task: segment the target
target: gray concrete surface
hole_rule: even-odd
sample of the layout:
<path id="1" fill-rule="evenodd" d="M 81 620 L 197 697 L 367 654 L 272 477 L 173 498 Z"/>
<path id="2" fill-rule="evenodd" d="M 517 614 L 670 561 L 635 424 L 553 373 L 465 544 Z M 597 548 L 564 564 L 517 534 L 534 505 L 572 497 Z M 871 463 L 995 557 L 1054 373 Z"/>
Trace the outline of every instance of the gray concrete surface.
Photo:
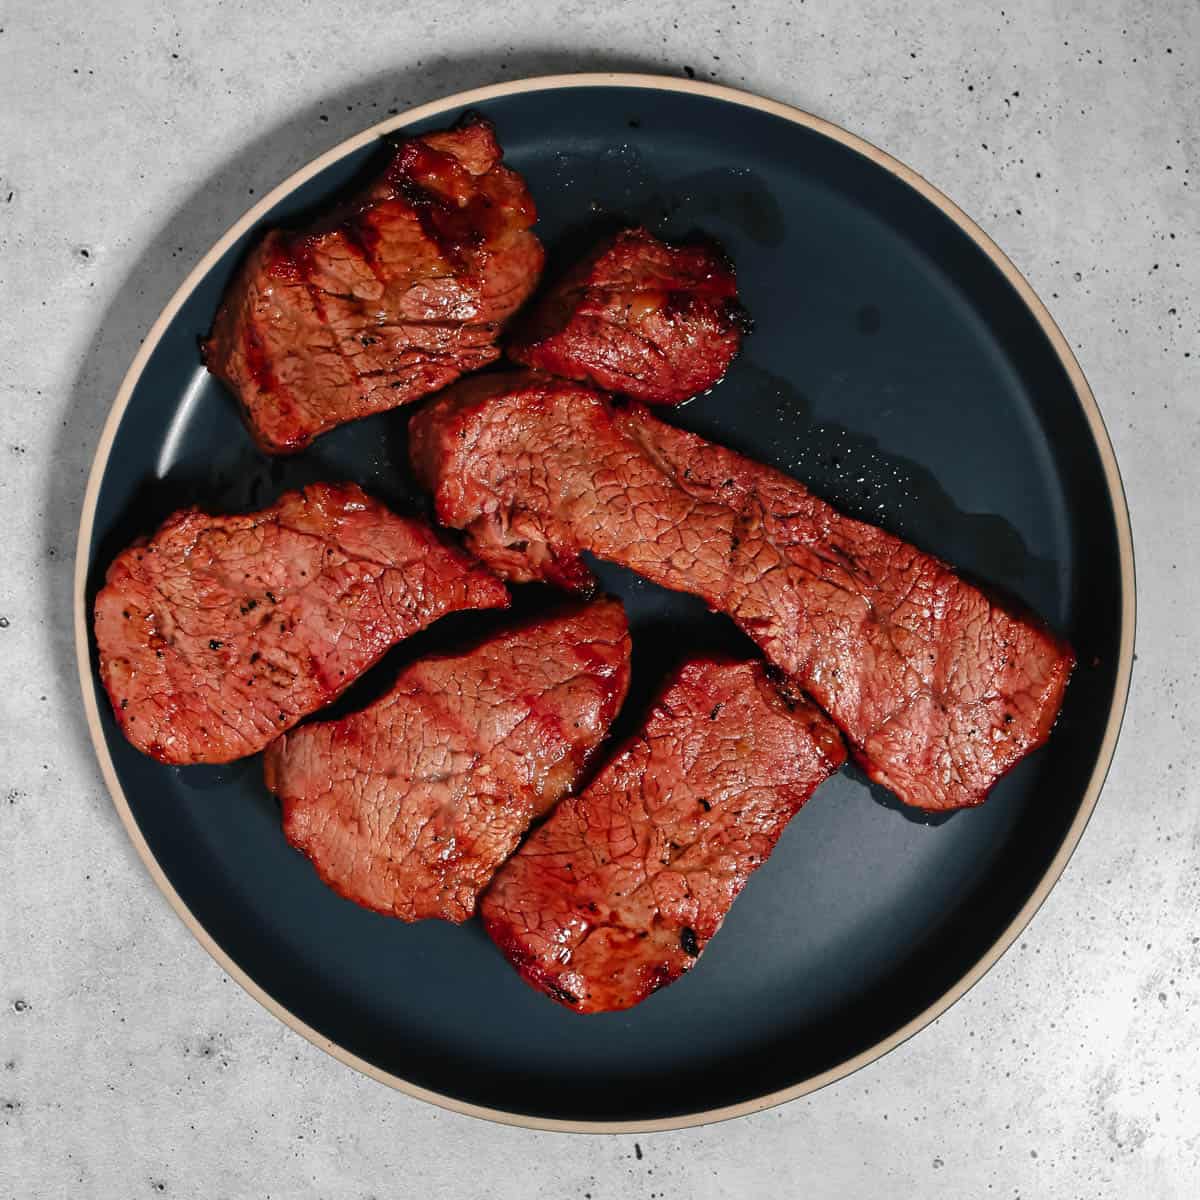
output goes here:
<path id="1" fill-rule="evenodd" d="M 1194 1 L 896 5 L 892 2 L 636 3 L 227 4 L 3 0 L 0 4 L 0 813 L 0 1197 L 663 1197 L 1189 1197 L 1200 1193 L 1200 811 L 1195 802 L 1200 688 L 1198 451 L 1200 447 L 1200 10 Z M 1065 877 L 1017 947 L 948 1015 L 885 1060 L 812 1097 L 751 1119 L 675 1135 L 588 1138 L 525 1133 L 443 1113 L 360 1078 L 287 1031 L 222 974 L 159 897 L 114 817 L 82 729 L 70 646 L 69 579 L 80 496 L 100 424 L 137 341 L 191 264 L 255 196 L 313 155 L 392 109 L 493 80 L 555 71 L 614 67 L 694 73 L 790 101 L 866 135 L 938 183 L 993 233 L 1049 303 L 1090 376 L 1114 438 L 1132 505 L 1140 587 L 1139 660 L 1121 749 L 1099 809 Z"/>

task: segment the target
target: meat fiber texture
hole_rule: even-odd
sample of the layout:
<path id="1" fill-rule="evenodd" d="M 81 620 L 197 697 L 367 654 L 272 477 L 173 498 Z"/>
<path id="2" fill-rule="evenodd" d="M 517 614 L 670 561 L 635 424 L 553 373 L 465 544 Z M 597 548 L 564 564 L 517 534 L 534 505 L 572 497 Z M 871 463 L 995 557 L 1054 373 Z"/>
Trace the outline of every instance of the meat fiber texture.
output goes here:
<path id="1" fill-rule="evenodd" d="M 264 757 L 267 786 L 281 797 L 287 840 L 310 857 L 321 878 L 343 896 L 365 907 L 409 921 L 432 917 L 460 923 L 474 914 L 476 898 L 537 816 L 547 812 L 575 782 L 621 706 L 629 681 L 630 639 L 620 602 L 604 599 L 497 634 L 465 653 L 422 660 L 404 670 L 389 693 L 365 710 L 342 720 L 307 725 L 273 743 Z"/>
<path id="2" fill-rule="evenodd" d="M 225 763 L 254 753 L 339 694 L 396 643 L 456 609 L 507 607 L 509 599 L 505 585 L 463 552 L 445 545 L 425 522 L 398 517 L 354 486 L 320 484 L 287 494 L 261 513 L 213 517 L 193 508 L 174 514 L 150 539 L 137 542 L 114 559 L 94 607 L 100 674 L 123 732 L 138 749 L 165 763 Z"/>
<path id="3" fill-rule="evenodd" d="M 297 452 L 318 435 L 346 421 L 406 404 L 497 358 L 500 327 L 534 289 L 543 265 L 543 247 L 530 230 L 537 213 L 522 178 L 503 164 L 493 125 L 476 115 L 452 130 L 403 139 L 396 147 L 388 168 L 366 192 L 307 230 L 272 230 L 254 249 L 229 288 L 204 348 L 205 362 L 239 397 L 251 432 L 262 449 L 271 453 Z"/>
<path id="4" fill-rule="evenodd" d="M 749 329 L 749 320 L 737 300 L 737 284 L 732 266 L 717 245 L 703 242 L 671 246 L 639 227 L 609 238 L 592 255 L 574 268 L 516 323 L 507 350 L 513 360 L 574 380 L 587 382 L 650 404 L 675 404 L 709 389 L 721 379 L 740 348 L 742 334 Z"/>
<path id="5" fill-rule="evenodd" d="M 488 934 L 530 984 L 576 1012 L 589 1013 L 630 1008 L 692 968 L 752 873 L 768 858 L 786 825 L 820 783 L 843 762 L 846 753 L 836 730 L 812 705 L 777 691 L 761 663 L 697 659 L 686 663 L 670 679 L 640 732 L 606 765 L 582 795 L 565 800 L 498 873 L 480 908 Z"/>
<path id="6" fill-rule="evenodd" d="M 439 520 L 467 532 L 469 546 L 499 573 L 513 580 L 545 579 L 584 592 L 593 582 L 580 551 L 621 564 L 666 587 L 699 595 L 712 609 L 726 613 L 832 717 L 868 774 L 909 804 L 934 811 L 978 804 L 1006 771 L 1046 739 L 1057 716 L 1074 659 L 1070 648 L 1034 618 L 1007 611 L 939 560 L 879 529 L 841 515 L 790 477 L 662 422 L 640 405 L 616 405 L 595 389 L 521 372 L 462 382 L 412 419 L 409 443 L 415 469 L 435 495 Z"/>

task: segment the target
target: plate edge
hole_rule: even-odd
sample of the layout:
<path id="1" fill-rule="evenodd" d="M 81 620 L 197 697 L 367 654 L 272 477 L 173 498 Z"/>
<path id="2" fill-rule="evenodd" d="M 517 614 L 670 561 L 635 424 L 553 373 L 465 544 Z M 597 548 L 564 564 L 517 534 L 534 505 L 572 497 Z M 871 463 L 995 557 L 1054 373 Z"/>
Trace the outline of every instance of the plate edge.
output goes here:
<path id="1" fill-rule="evenodd" d="M 315 1046 L 368 1077 L 444 1109 L 513 1126 L 557 1132 L 636 1133 L 682 1129 L 755 1113 L 809 1094 L 881 1058 L 938 1018 L 988 972 L 1028 925 L 1063 872 L 1095 808 L 1111 764 L 1128 699 L 1136 625 L 1135 571 L 1130 520 L 1122 479 L 1102 415 L 1081 368 L 1056 322 L 1026 279 L 992 239 L 961 208 L 911 168 L 859 136 L 803 110 L 741 90 L 710 83 L 639 73 L 583 73 L 535 77 L 477 88 L 418 106 L 376 124 L 336 145 L 289 176 L 238 219 L 191 270 L 153 323 L 122 381 L 100 434 L 85 490 L 76 545 L 73 601 L 77 667 L 89 732 L 106 785 L 127 834 L 154 881 L 185 925 L 221 968 L 268 1011 Z M 1101 459 L 1117 535 L 1121 580 L 1121 631 L 1113 699 L 1100 748 L 1081 806 L 1036 889 L 1002 933 L 955 985 L 892 1034 L 836 1066 L 785 1088 L 736 1104 L 680 1116 L 636 1121 L 585 1121 L 544 1118 L 473 1104 L 418 1086 L 356 1056 L 299 1019 L 252 980 L 212 938 L 173 888 L 140 831 L 115 772 L 100 724 L 98 695 L 91 663 L 86 605 L 88 558 L 98 495 L 117 429 L 143 368 L 176 313 L 220 256 L 278 202 L 316 174 L 380 136 L 421 120 L 477 103 L 525 93 L 577 87 L 619 87 L 694 94 L 766 112 L 823 135 L 859 153 L 909 185 L 953 221 L 989 257 L 1037 321 L 1073 386 Z"/>

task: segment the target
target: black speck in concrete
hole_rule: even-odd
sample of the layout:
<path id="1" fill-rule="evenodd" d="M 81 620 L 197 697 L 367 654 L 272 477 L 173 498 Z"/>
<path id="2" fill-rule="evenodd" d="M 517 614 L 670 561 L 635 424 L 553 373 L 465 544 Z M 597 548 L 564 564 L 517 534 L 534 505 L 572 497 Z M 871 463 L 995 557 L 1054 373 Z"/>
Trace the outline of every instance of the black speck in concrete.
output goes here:
<path id="1" fill-rule="evenodd" d="M 684 73 L 688 79 L 695 79 L 695 70 L 690 66 L 685 65 L 683 68 Z"/>
<path id="2" fill-rule="evenodd" d="M 85 258 L 85 259 L 90 258 L 90 252 L 88 248 L 84 247 L 80 247 L 78 251 L 80 257 Z"/>
<path id="3" fill-rule="evenodd" d="M 10 627 L 10 620 L 5 616 L 0 616 L 0 629 L 6 629 Z"/>
<path id="4" fill-rule="evenodd" d="M 325 114 L 320 114 L 319 120 L 326 123 L 329 121 L 329 117 Z"/>
<path id="5" fill-rule="evenodd" d="M 643 1152 L 640 1144 L 635 1142 L 634 1147 L 636 1159 L 640 1161 L 643 1159 Z"/>
<path id="6" fill-rule="evenodd" d="M 18 998 L 13 1001 L 12 1005 L 13 1011 L 19 1014 L 25 1013 L 31 1008 L 30 1004 L 23 998 Z"/>
<path id="7" fill-rule="evenodd" d="M 873 305 L 866 305 L 859 309 L 855 319 L 859 332 L 865 335 L 873 335 L 878 333 L 881 327 L 881 314 L 879 308 Z"/>

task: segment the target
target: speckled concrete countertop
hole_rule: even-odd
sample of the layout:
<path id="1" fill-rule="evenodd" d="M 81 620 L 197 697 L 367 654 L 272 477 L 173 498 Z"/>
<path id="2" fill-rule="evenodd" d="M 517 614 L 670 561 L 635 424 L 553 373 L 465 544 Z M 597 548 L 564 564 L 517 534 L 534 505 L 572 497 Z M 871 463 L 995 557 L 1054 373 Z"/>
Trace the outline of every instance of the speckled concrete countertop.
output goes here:
<path id="1" fill-rule="evenodd" d="M 0 664 L 0 1198 L 14 1197 L 625 1197 L 1194 1197 L 1200 1177 L 1200 807 L 1197 802 L 1200 630 L 1193 603 L 1200 580 L 1200 403 L 1200 8 L 1191 0 L 1139 3 L 928 4 L 901 6 L 879 0 L 580 4 L 572 0 L 423 5 L 335 4 L 6 1 L 0 15 Z M 1002 244 L 1050 306 L 1088 373 L 1116 446 L 1132 508 L 1139 583 L 1138 665 L 1122 743 L 1099 808 L 1066 874 L 1017 947 L 949 1014 L 884 1060 L 813 1096 L 754 1118 L 681 1134 L 629 1137 L 532 1134 L 446 1114 L 357 1076 L 288 1031 L 227 979 L 169 910 L 127 841 L 102 785 L 80 716 L 69 618 L 71 560 L 83 483 L 102 419 L 138 340 L 192 263 L 256 196 L 314 155 L 394 109 L 505 77 L 614 68 L 696 74 L 794 103 L 868 137 L 944 188 Z"/>

